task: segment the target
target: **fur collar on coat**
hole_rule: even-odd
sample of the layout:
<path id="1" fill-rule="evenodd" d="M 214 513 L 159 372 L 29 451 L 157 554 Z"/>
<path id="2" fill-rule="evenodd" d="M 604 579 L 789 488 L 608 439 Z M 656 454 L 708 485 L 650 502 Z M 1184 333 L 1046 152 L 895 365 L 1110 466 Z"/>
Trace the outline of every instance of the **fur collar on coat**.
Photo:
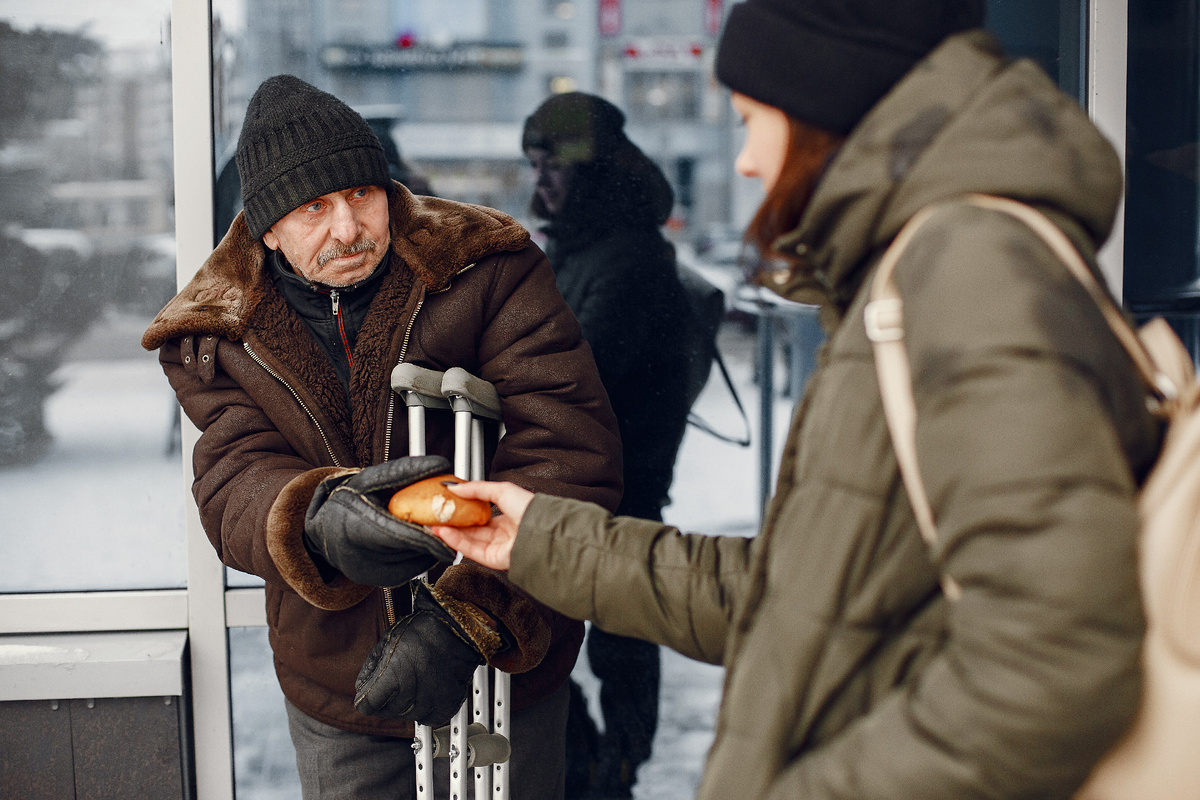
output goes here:
<path id="1" fill-rule="evenodd" d="M 456 274 L 489 253 L 519 251 L 528 244 L 529 233 L 511 217 L 493 209 L 436 198 L 415 196 L 397 182 L 389 196 L 393 266 L 406 267 L 430 292 L 445 289 Z M 230 229 L 191 281 L 160 311 L 141 339 L 143 347 L 153 351 L 172 338 L 198 334 L 214 334 L 240 341 L 271 280 L 264 266 L 265 252 L 262 242 L 251 239 L 242 214 L 237 215 Z"/>

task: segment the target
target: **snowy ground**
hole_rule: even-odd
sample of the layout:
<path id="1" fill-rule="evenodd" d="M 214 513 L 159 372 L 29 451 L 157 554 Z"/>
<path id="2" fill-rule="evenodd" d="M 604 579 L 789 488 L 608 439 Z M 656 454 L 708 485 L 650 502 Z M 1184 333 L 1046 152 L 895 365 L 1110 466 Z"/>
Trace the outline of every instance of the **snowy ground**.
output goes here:
<path id="1" fill-rule="evenodd" d="M 186 582 L 181 458 L 172 448 L 174 400 L 153 356 L 141 352 L 135 344 L 144 320 L 108 319 L 92 341 L 115 335 L 129 344 L 117 353 L 81 351 L 60 373 L 64 386 L 47 402 L 47 423 L 56 438 L 49 454 L 35 465 L 0 471 L 0 496 L 4 533 L 0 538 L 0 592 L 52 591 L 182 587 Z M 737 324 L 726 324 L 720 344 L 755 431 L 755 448 L 738 448 L 690 428 L 678 464 L 667 521 L 683 529 L 719 535 L 753 536 L 758 526 L 758 392 L 753 380 L 754 336 Z M 230 630 L 237 794 L 240 800 L 280 800 L 300 797 L 281 694 L 275 681 L 264 627 Z M 660 722 L 652 759 L 642 767 L 635 793 L 636 800 L 682 800 L 694 796 L 712 734 L 724 670 L 664 651 Z M 737 434 L 743 426 L 727 390 L 715 372 L 698 404 L 698 412 L 719 430 Z M 780 396 L 774 404 L 775 463 L 793 403 Z M 574 673 L 595 707 L 597 686 L 583 658 Z"/>

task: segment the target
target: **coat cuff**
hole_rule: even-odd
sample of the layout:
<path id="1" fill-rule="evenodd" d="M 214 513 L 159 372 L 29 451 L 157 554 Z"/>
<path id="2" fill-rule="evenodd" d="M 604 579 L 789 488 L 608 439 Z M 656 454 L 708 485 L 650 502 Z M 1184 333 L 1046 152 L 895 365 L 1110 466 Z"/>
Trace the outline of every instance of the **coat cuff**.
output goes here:
<path id="1" fill-rule="evenodd" d="M 516 641 L 516 647 L 497 653 L 499 635 L 494 630 L 480 631 L 479 641 L 471 632 L 474 621 L 469 614 L 461 619 L 452 606 L 443 605 L 465 629 L 482 652 L 488 665 L 513 674 L 529 671 L 539 664 L 548 651 L 551 641 L 551 628 L 547 610 L 511 584 L 503 574 L 469 561 L 465 561 L 449 567 L 436 583 L 437 597 L 449 597 L 478 607 L 504 626 Z"/>
<path id="2" fill-rule="evenodd" d="M 305 471 L 286 484 L 272 505 L 268 514 L 266 529 L 266 548 L 282 578 L 299 596 L 317 608 L 332 611 L 343 610 L 358 604 L 374 591 L 374 587 L 358 584 L 339 574 L 329 584 L 324 581 L 304 544 L 303 535 L 306 513 L 318 485 L 325 479 L 356 473 L 357 469 L 326 467 Z"/>
<path id="3" fill-rule="evenodd" d="M 491 663 L 493 658 L 503 645 L 503 639 L 498 629 L 498 625 L 492 617 L 474 604 L 460 600 L 439 589 L 437 585 L 429 585 L 430 593 L 438 603 L 458 624 L 472 644 L 480 653 L 486 662 Z"/>

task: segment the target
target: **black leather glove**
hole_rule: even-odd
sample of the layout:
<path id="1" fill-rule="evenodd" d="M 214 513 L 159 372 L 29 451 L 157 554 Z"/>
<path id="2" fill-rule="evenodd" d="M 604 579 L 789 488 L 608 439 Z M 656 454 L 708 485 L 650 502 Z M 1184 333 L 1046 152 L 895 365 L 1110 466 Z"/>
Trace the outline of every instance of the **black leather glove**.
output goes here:
<path id="1" fill-rule="evenodd" d="M 449 462 L 439 455 L 402 458 L 367 467 L 353 475 L 327 479 L 318 486 L 307 510 L 304 531 L 305 545 L 326 581 L 333 575 L 330 566 L 357 583 L 387 587 L 403 585 L 439 562 L 452 563 L 457 554 L 421 527 L 398 519 L 386 510 L 388 501 L 397 490 L 428 477 L 450 472 Z"/>
<path id="2" fill-rule="evenodd" d="M 412 613 L 398 621 L 375 646 L 365 662 L 356 681 L 355 707 L 361 714 L 389 718 L 399 718 L 433 726 L 447 723 L 466 699 L 471 689 L 475 668 L 484 663 L 484 658 L 459 624 L 434 597 L 428 585 L 419 581 L 415 585 Z"/>

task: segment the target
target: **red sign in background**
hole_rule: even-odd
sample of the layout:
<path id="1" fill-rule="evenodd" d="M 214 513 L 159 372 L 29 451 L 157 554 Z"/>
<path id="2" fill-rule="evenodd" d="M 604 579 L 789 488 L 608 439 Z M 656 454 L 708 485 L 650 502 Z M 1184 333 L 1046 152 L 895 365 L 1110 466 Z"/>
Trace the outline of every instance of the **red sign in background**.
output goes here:
<path id="1" fill-rule="evenodd" d="M 704 23 L 706 32 L 710 35 L 717 36 L 720 32 L 723 16 L 723 0 L 705 0 Z"/>
<path id="2" fill-rule="evenodd" d="M 622 7 L 621 0 L 599 0 L 598 9 L 598 29 L 600 34 L 606 36 L 616 36 L 622 31 Z"/>

